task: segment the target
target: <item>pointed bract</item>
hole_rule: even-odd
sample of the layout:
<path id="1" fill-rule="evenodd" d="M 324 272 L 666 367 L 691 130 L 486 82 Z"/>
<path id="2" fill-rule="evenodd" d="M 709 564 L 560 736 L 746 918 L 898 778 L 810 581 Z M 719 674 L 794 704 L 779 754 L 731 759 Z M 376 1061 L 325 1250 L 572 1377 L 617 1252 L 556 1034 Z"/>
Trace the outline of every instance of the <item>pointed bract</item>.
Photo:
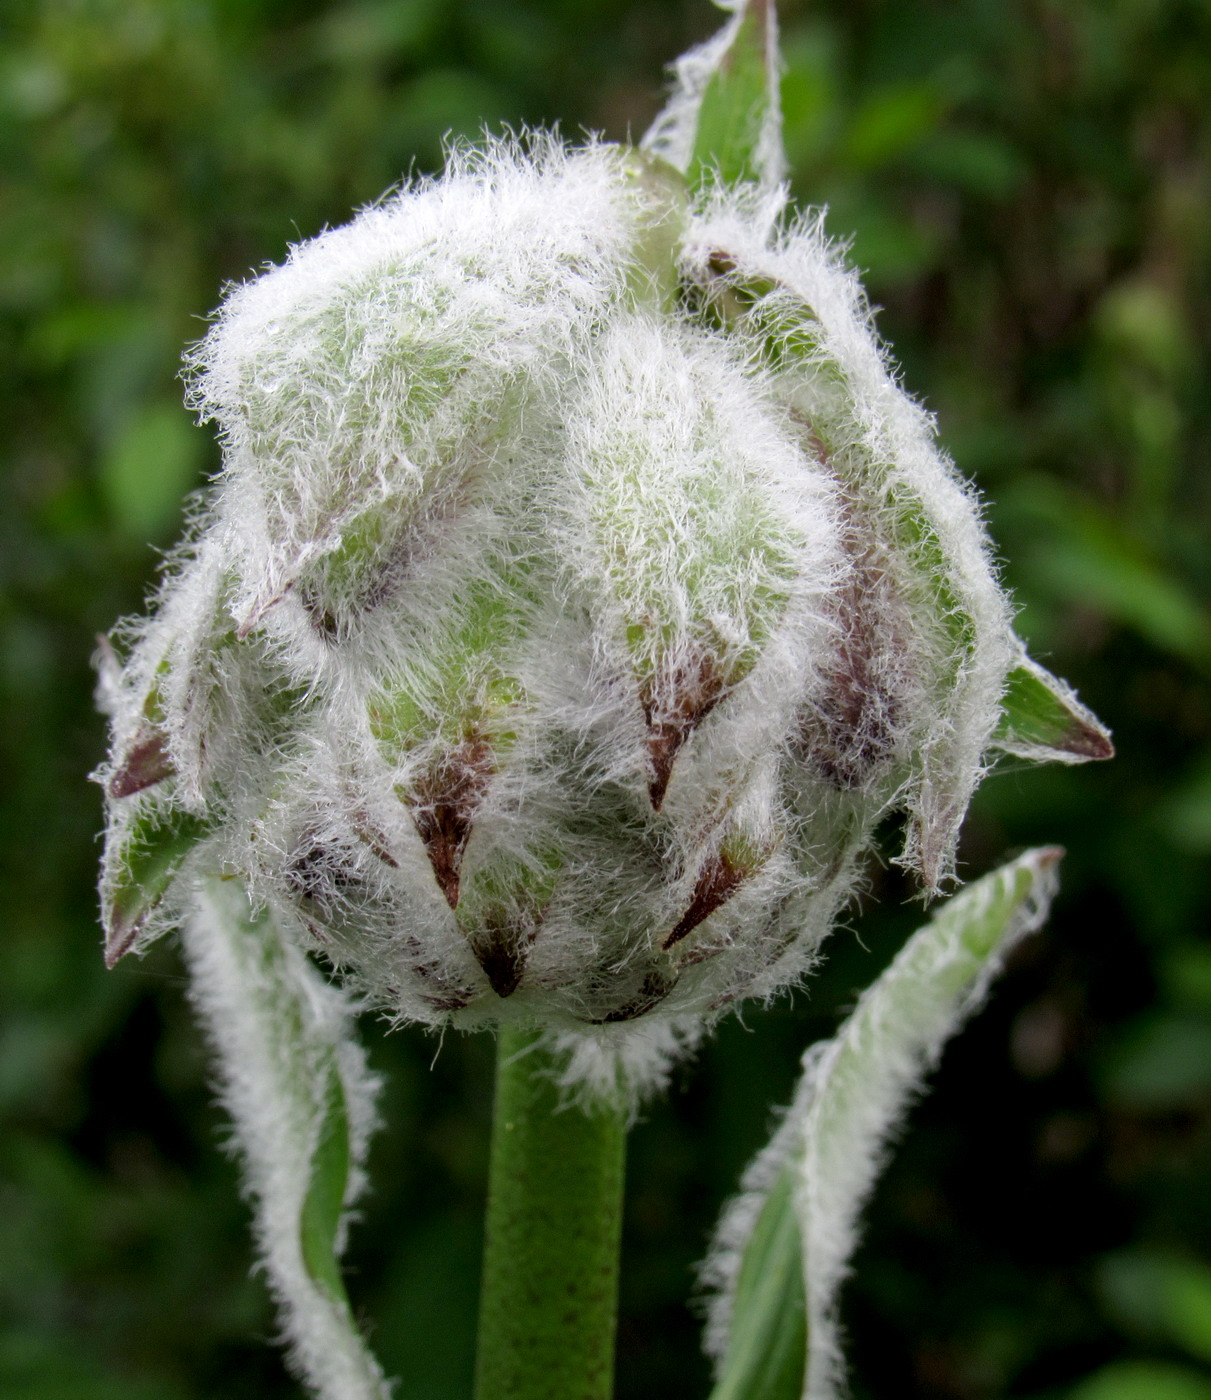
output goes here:
<path id="1" fill-rule="evenodd" d="M 1035 761 L 1055 761 L 1072 764 L 1114 757 L 1114 749 L 1110 734 L 1093 713 L 1080 702 L 1072 688 L 1029 657 L 1022 649 L 1017 665 L 1009 673 L 1002 702 L 1002 713 L 991 740 L 992 746 L 1017 757 Z"/>
<path id="2" fill-rule="evenodd" d="M 719 0 L 721 8 L 732 11 L 732 17 L 717 35 L 680 58 L 673 66 L 673 89 L 666 105 L 642 140 L 641 145 L 685 173 L 692 188 L 698 189 L 720 182 L 728 186 L 751 181 L 767 195 L 777 190 L 785 176 L 780 89 L 781 67 L 774 0 Z"/>

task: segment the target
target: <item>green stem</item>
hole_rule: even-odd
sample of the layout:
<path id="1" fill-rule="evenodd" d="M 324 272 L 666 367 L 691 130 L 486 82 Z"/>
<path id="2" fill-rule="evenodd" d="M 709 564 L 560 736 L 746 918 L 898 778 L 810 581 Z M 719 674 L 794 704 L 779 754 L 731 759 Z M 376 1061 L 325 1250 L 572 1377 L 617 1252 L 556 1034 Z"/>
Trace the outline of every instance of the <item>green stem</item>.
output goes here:
<path id="1" fill-rule="evenodd" d="M 626 1120 L 621 1108 L 603 1105 L 588 1113 L 575 1106 L 563 1107 L 555 1078 L 557 1063 L 529 1031 L 500 1031 L 477 1365 L 476 1400 L 609 1400 L 612 1389 Z"/>

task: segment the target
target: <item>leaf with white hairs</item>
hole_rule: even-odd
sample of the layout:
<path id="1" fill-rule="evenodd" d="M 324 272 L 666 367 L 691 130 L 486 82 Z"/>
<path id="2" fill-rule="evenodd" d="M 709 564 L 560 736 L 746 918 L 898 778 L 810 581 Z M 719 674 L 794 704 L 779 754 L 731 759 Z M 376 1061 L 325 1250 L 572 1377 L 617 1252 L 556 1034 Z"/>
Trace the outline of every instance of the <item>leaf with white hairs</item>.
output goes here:
<path id="1" fill-rule="evenodd" d="M 741 1195 L 725 1209 L 703 1277 L 715 1293 L 708 1322 L 707 1347 L 717 1361 L 720 1376 L 711 1400 L 835 1400 L 843 1391 L 844 1367 L 839 1338 L 838 1298 L 857 1240 L 859 1215 L 886 1160 L 890 1140 L 946 1042 L 981 1004 L 1010 947 L 1044 921 L 1056 888 L 1059 847 L 1034 848 L 954 897 L 909 942 L 862 998 L 835 1038 L 809 1048 L 793 1103 L 776 1135 L 745 1172 Z M 798 1366 L 787 1358 L 794 1343 L 806 1348 Z M 783 1362 L 771 1372 L 769 1357 L 777 1351 Z M 789 1257 L 799 1262 L 801 1273 L 786 1265 Z"/>
<path id="2" fill-rule="evenodd" d="M 352 1035 L 352 1003 L 317 972 L 271 914 L 254 911 L 241 881 L 212 875 L 199 882 L 193 912 L 183 925 L 183 943 L 192 978 L 191 996 L 214 1049 L 223 1105 L 231 1115 L 247 1191 L 255 1210 L 258 1247 L 280 1309 L 291 1360 L 317 1400 L 387 1400 L 391 1390 L 356 1327 L 338 1267 L 350 1208 L 364 1185 L 362 1163 L 374 1121 L 374 1098 L 378 1085 Z"/>
<path id="3" fill-rule="evenodd" d="M 675 82 L 668 102 L 644 137 L 641 146 L 683 171 L 692 187 L 701 187 L 717 178 L 728 185 L 754 181 L 765 194 L 775 192 L 785 175 L 779 83 L 780 65 L 774 0 L 719 0 L 721 8 L 732 12 L 728 23 L 714 37 L 685 54 L 672 67 Z"/>
<path id="4" fill-rule="evenodd" d="M 1014 756 L 1034 761 L 1056 761 L 1073 764 L 1113 757 L 1114 749 L 1109 732 L 1093 713 L 1080 702 L 1072 688 L 1029 657 L 1023 647 L 1018 663 L 1007 677 L 1001 719 L 992 737 L 991 745 Z"/>

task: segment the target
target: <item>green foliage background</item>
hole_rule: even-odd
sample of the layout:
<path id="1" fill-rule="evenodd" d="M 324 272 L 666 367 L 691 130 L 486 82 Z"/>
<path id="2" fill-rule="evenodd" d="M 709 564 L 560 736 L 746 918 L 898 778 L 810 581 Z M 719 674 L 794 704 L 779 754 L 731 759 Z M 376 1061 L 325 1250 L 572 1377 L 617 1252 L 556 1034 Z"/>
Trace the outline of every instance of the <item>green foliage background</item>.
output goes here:
<path id="1" fill-rule="evenodd" d="M 798 198 L 830 205 L 830 228 L 849 236 L 909 385 L 939 413 L 945 443 L 983 489 L 1033 652 L 1071 680 L 1117 733 L 1119 759 L 1088 770 L 1007 768 L 986 783 L 969 823 L 964 855 L 973 874 L 1025 843 L 1060 840 L 1069 850 L 1063 896 L 1049 927 L 1016 958 L 987 1012 L 953 1045 L 879 1192 L 845 1305 L 859 1400 L 1208 1400 L 1211 1388 L 1211 953 L 1206 927 L 1211 843 L 1211 557 L 1208 534 L 1211 6 L 1193 0 L 784 0 L 787 134 Z M 20 1400 L 182 1400 L 290 1395 L 262 1282 L 250 1277 L 245 1219 L 172 947 L 103 972 L 93 898 L 100 793 L 83 779 L 103 753 L 88 664 L 94 634 L 137 607 L 181 524 L 181 499 L 216 463 L 215 449 L 181 409 L 176 365 L 223 287 L 416 169 L 437 168 L 442 135 L 507 122 L 641 132 L 659 104 L 661 65 L 719 22 L 704 0 L 7 0 L 0 14 L 0 330 L 8 391 L 0 527 L 0 910 L 0 1394 Z M 867 907 L 808 996 L 729 1025 L 633 1134 L 619 1383 L 622 1400 L 704 1395 L 708 1380 L 687 1298 L 711 1220 L 790 1089 L 797 1057 L 890 957 L 917 914 L 897 877 L 875 868 Z M 405 1400 L 468 1395 L 492 1065 L 487 1041 L 385 1035 L 368 1024 L 374 1062 L 390 1075 L 371 1197 L 353 1247 L 351 1288 Z"/>

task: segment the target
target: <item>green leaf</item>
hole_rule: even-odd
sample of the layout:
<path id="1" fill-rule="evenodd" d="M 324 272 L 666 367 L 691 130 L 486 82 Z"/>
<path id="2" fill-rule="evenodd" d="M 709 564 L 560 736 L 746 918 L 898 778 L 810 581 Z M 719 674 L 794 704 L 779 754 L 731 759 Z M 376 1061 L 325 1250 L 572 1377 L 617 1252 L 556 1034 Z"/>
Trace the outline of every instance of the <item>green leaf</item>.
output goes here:
<path id="1" fill-rule="evenodd" d="M 1127 525 L 1104 508 L 1047 478 L 1025 475 L 1000 497 L 997 517 L 1018 516 L 1017 529 L 1029 532 L 1027 548 L 1019 550 L 1018 565 L 1023 577 L 1030 576 L 1035 593 L 1044 589 L 1061 602 L 1095 608 L 1137 632 L 1152 645 L 1205 670 L 1211 660 L 1211 619 L 1205 606 L 1178 571 L 1173 556 L 1144 545 Z"/>
<path id="2" fill-rule="evenodd" d="M 318 1130 L 311 1166 L 310 1180 L 300 1213 L 300 1238 L 304 1262 L 312 1278 L 327 1289 L 336 1300 L 345 1300 L 346 1292 L 338 1261 L 338 1241 L 348 1185 L 351 1161 L 348 1117 L 343 1086 L 334 1060 L 326 1073 L 327 1085 L 322 1120 Z"/>
<path id="3" fill-rule="evenodd" d="M 124 832 L 116 855 L 109 857 L 104 901 L 105 961 L 110 968 L 133 947 L 151 914 L 162 902 L 187 856 L 210 829 L 206 819 L 179 809 L 168 812 L 150 806 L 137 816 Z"/>
<path id="4" fill-rule="evenodd" d="M 712 1273 L 725 1283 L 710 1322 L 721 1358 L 715 1400 L 790 1400 L 808 1392 L 815 1400 L 831 1400 L 840 1393 L 844 1370 L 838 1338 L 837 1297 L 858 1237 L 859 1214 L 885 1161 L 889 1139 L 946 1041 L 979 1005 L 1009 946 L 1043 921 L 1055 888 L 1058 847 L 1031 850 L 951 899 L 909 942 L 863 997 L 836 1037 L 808 1049 L 795 1102 L 775 1137 L 746 1173 L 747 1192 L 729 1209 L 719 1229 Z M 806 1341 L 806 1371 L 796 1388 L 791 1357 L 796 1336 Z M 760 1365 L 764 1347 L 769 1370 Z"/>
<path id="5" fill-rule="evenodd" d="M 100 487 L 116 523 L 126 535 L 139 540 L 157 538 L 179 521 L 182 496 L 196 484 L 204 440 L 180 405 L 173 401 L 153 403 L 143 408 L 125 424 L 100 464 Z"/>
<path id="6" fill-rule="evenodd" d="M 780 78 L 781 68 L 774 0 L 735 0 L 733 17 L 713 39 L 682 56 L 674 65 L 675 85 L 668 103 L 644 137 L 641 145 L 685 173 L 692 189 L 708 188 L 720 177 L 727 185 L 750 181 L 770 190 L 784 178 L 785 162 L 781 132 Z"/>
<path id="7" fill-rule="evenodd" d="M 700 187 L 710 182 L 717 171 L 726 184 L 764 180 L 762 148 L 770 122 L 779 122 L 779 82 L 776 19 L 773 0 L 750 0 L 739 10 L 739 21 L 729 44 L 707 82 L 699 110 L 697 127 L 687 174 L 691 186 Z"/>
<path id="8" fill-rule="evenodd" d="M 843 160 L 845 170 L 876 170 L 887 166 L 939 127 L 945 106 L 944 94 L 934 82 L 892 84 L 879 89 L 866 98 L 855 114 L 844 147 Z"/>
<path id="9" fill-rule="evenodd" d="M 1106 1256 L 1098 1267 L 1098 1286 L 1113 1314 L 1132 1331 L 1152 1341 L 1159 1340 L 1176 1345 L 1200 1361 L 1211 1363 L 1211 1267 L 1195 1259 L 1143 1250 L 1130 1250 Z"/>
<path id="10" fill-rule="evenodd" d="M 1196 1102 L 1211 1091 L 1211 1026 L 1204 1015 L 1178 1015 L 1160 1010 L 1148 1010 L 1130 1021 L 1106 1050 L 1101 1065 L 1104 1093 L 1117 1106 L 1144 1112 L 1174 1111 Z"/>
<path id="11" fill-rule="evenodd" d="M 1114 748 L 1108 731 L 1078 699 L 1069 686 L 1023 653 L 1019 662 L 1009 675 L 1002 703 L 1002 715 L 991 741 L 994 746 L 1016 756 L 1037 761 L 1058 761 L 1070 764 L 1113 758 Z"/>
<path id="12" fill-rule="evenodd" d="M 359 1190 L 377 1086 L 353 1037 L 352 1002 L 320 974 L 269 909 L 255 910 L 240 879 L 210 876 L 197 884 L 195 909 L 181 930 L 194 1000 L 215 1051 L 223 1102 L 232 1119 L 250 1199 L 254 1202 L 256 1239 L 279 1306 L 293 1361 L 318 1400 L 388 1400 L 382 1373 L 358 1332 L 338 1264 L 347 1212 Z"/>
<path id="13" fill-rule="evenodd" d="M 806 1308 L 803 1279 L 801 1237 L 794 1209 L 791 1169 L 785 1167 L 763 1203 L 742 1259 L 733 1297 L 729 1347 L 710 1400 L 756 1400 L 799 1400 L 802 1393 L 807 1351 Z"/>
<path id="14" fill-rule="evenodd" d="M 1194 1370 L 1160 1362 L 1119 1362 L 1106 1367 L 1087 1378 L 1068 1393 L 1066 1400 L 1211 1400 L 1211 1380 Z"/>

